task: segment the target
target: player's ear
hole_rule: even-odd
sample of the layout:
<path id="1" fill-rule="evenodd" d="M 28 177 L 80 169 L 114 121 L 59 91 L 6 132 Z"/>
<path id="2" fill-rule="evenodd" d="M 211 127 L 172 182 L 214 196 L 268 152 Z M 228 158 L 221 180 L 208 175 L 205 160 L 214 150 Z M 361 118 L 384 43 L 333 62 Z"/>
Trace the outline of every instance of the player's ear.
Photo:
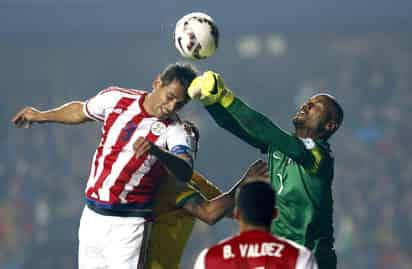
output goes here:
<path id="1" fill-rule="evenodd" d="M 153 90 L 158 90 L 162 85 L 162 84 L 161 80 L 160 75 L 157 75 L 155 79 L 154 79 L 152 84 Z"/>
<path id="2" fill-rule="evenodd" d="M 277 218 L 278 216 L 278 208 L 274 207 L 273 209 L 272 218 L 273 220 Z"/>
<path id="3" fill-rule="evenodd" d="M 325 130 L 329 133 L 333 133 L 337 130 L 338 126 L 336 122 L 331 120 L 332 121 L 327 122 L 325 126 Z"/>

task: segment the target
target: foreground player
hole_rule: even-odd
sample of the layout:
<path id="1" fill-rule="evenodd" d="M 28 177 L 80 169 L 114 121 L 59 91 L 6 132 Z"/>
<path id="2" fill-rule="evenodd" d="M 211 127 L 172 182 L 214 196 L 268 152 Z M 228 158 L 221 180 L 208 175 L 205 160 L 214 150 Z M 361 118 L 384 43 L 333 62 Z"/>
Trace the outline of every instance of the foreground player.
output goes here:
<path id="1" fill-rule="evenodd" d="M 317 269 L 317 265 L 314 257 L 310 251 L 305 247 L 288 240 L 275 236 L 270 233 L 271 219 L 277 215 L 277 211 L 274 206 L 276 202 L 276 196 L 270 185 L 264 182 L 252 182 L 241 186 L 236 201 L 235 217 L 239 219 L 240 229 L 240 234 L 225 240 L 201 252 L 195 264 L 195 269 L 212 269 L 216 268 L 235 269 L 241 268 L 248 269 Z"/>
<path id="2" fill-rule="evenodd" d="M 141 247 L 148 229 L 146 219 L 151 217 L 153 196 L 161 178 L 166 174 L 166 170 L 182 181 L 189 181 L 193 172 L 192 164 L 193 158 L 190 138 L 181 123 L 175 119 L 175 112 L 188 102 L 187 88 L 198 73 L 191 65 L 174 64 L 169 66 L 153 80 L 153 92 L 149 92 L 111 87 L 100 92 L 94 97 L 84 102 L 71 102 L 52 110 L 40 111 L 31 107 L 26 107 L 15 116 L 12 121 L 18 127 L 29 127 L 33 123 L 49 123 L 78 124 L 94 120 L 103 122 L 102 134 L 99 145 L 93 157 L 91 169 L 85 192 L 86 204 L 81 217 L 79 231 L 79 269 L 94 268 L 134 269 L 138 266 Z"/>
<path id="3" fill-rule="evenodd" d="M 333 224 L 333 211 L 332 186 L 334 166 L 334 159 L 332 155 L 328 140 L 339 128 L 343 120 L 343 110 L 336 100 L 332 96 L 325 94 L 316 95 L 307 100 L 299 109 L 293 119 L 295 130 L 294 134 L 287 134 L 265 116 L 252 109 L 225 87 L 221 76 L 209 71 L 195 79 L 189 89 L 189 93 L 193 97 L 199 97 L 208 111 L 219 125 L 263 152 L 268 152 L 268 157 L 271 183 L 278 196 L 279 217 L 272 224 L 272 233 L 287 238 L 305 246 L 314 251 L 320 269 L 336 269 L 337 261 L 334 249 Z"/>
<path id="4" fill-rule="evenodd" d="M 243 176 L 230 191 L 222 195 L 216 186 L 196 171 L 193 173 L 192 178 L 188 185 L 180 184 L 173 177 L 168 177 L 162 180 L 162 183 L 157 193 L 153 210 L 154 218 L 149 244 L 145 269 L 176 269 L 180 268 L 179 263 L 185 247 L 193 228 L 196 218 L 211 225 L 215 223 L 221 218 L 229 212 L 233 213 L 234 197 L 238 185 L 251 179 L 259 179 L 264 180 L 268 178 L 267 164 L 260 159 L 251 165 Z M 199 138 L 199 133 L 196 127 L 191 123 L 185 120 L 184 124 L 190 135 L 195 137 L 196 144 L 192 146 L 197 149 L 197 145 Z M 196 150 L 194 154 L 196 157 Z"/>

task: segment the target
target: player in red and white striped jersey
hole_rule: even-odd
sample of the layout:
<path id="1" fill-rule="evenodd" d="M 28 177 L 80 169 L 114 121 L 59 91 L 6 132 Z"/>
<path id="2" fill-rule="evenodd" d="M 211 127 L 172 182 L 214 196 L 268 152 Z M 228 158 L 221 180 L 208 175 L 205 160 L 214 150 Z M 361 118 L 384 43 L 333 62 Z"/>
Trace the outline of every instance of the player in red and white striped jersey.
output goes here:
<path id="1" fill-rule="evenodd" d="M 18 127 L 29 127 L 33 123 L 53 122 L 67 124 L 78 124 L 93 120 L 103 122 L 101 138 L 92 160 L 91 168 L 85 192 L 86 205 L 81 218 L 79 232 L 79 268 L 112 268 L 136 269 L 139 263 L 139 258 L 145 249 L 145 237 L 149 229 L 147 220 L 151 218 L 151 214 L 154 194 L 161 178 L 168 172 L 183 181 L 190 181 L 193 171 L 193 138 L 185 129 L 183 125 L 178 119 L 175 113 L 189 101 L 186 91 L 191 82 L 197 76 L 197 71 L 190 65 L 175 64 L 169 66 L 154 80 L 151 92 L 115 87 L 107 88 L 85 102 L 71 102 L 52 110 L 41 111 L 28 106 L 14 116 L 12 121 Z"/>
<path id="2" fill-rule="evenodd" d="M 305 247 L 291 241 L 275 236 L 270 233 L 270 227 L 272 219 L 277 213 L 276 208 L 273 207 L 276 202 L 275 194 L 270 185 L 265 182 L 259 181 L 242 185 L 236 198 L 236 203 L 235 216 L 239 219 L 240 227 L 240 234 L 227 239 L 209 248 L 202 251 L 198 257 L 194 267 L 196 269 L 217 269 L 221 268 L 230 269 L 318 269 L 316 261 L 312 253 Z"/>

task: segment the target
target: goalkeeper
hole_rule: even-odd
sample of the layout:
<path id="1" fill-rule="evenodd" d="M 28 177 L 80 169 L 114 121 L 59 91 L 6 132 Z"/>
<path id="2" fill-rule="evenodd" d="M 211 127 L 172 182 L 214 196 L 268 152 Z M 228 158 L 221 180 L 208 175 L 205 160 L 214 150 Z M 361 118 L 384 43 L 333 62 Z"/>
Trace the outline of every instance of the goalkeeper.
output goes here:
<path id="1" fill-rule="evenodd" d="M 312 97 L 302 104 L 293 118 L 295 131 L 292 135 L 285 132 L 265 116 L 251 108 L 224 86 L 222 78 L 218 74 L 208 71 L 196 78 L 189 88 L 189 95 L 194 99 L 199 99 L 205 106 L 218 125 L 255 147 L 268 154 L 270 182 L 277 194 L 279 213 L 278 219 L 274 220 L 271 227 L 272 233 L 286 238 L 306 246 L 314 252 L 320 269 L 334 269 L 337 265 L 337 258 L 334 250 L 332 185 L 334 169 L 334 159 L 332 155 L 328 140 L 339 128 L 343 120 L 343 110 L 334 97 L 327 94 L 319 94 Z"/>

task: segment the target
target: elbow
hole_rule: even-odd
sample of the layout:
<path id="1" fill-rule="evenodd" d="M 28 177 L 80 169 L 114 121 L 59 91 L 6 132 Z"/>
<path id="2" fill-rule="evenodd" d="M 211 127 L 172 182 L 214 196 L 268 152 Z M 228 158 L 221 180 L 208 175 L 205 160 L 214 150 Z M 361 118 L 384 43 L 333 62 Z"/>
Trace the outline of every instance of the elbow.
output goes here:
<path id="1" fill-rule="evenodd" d="M 198 209 L 200 209 L 197 213 L 197 218 L 201 220 L 203 222 L 209 225 L 213 225 L 217 223 L 218 221 L 223 215 L 218 213 L 218 212 L 211 207 L 211 203 L 210 202 L 206 202 Z"/>

